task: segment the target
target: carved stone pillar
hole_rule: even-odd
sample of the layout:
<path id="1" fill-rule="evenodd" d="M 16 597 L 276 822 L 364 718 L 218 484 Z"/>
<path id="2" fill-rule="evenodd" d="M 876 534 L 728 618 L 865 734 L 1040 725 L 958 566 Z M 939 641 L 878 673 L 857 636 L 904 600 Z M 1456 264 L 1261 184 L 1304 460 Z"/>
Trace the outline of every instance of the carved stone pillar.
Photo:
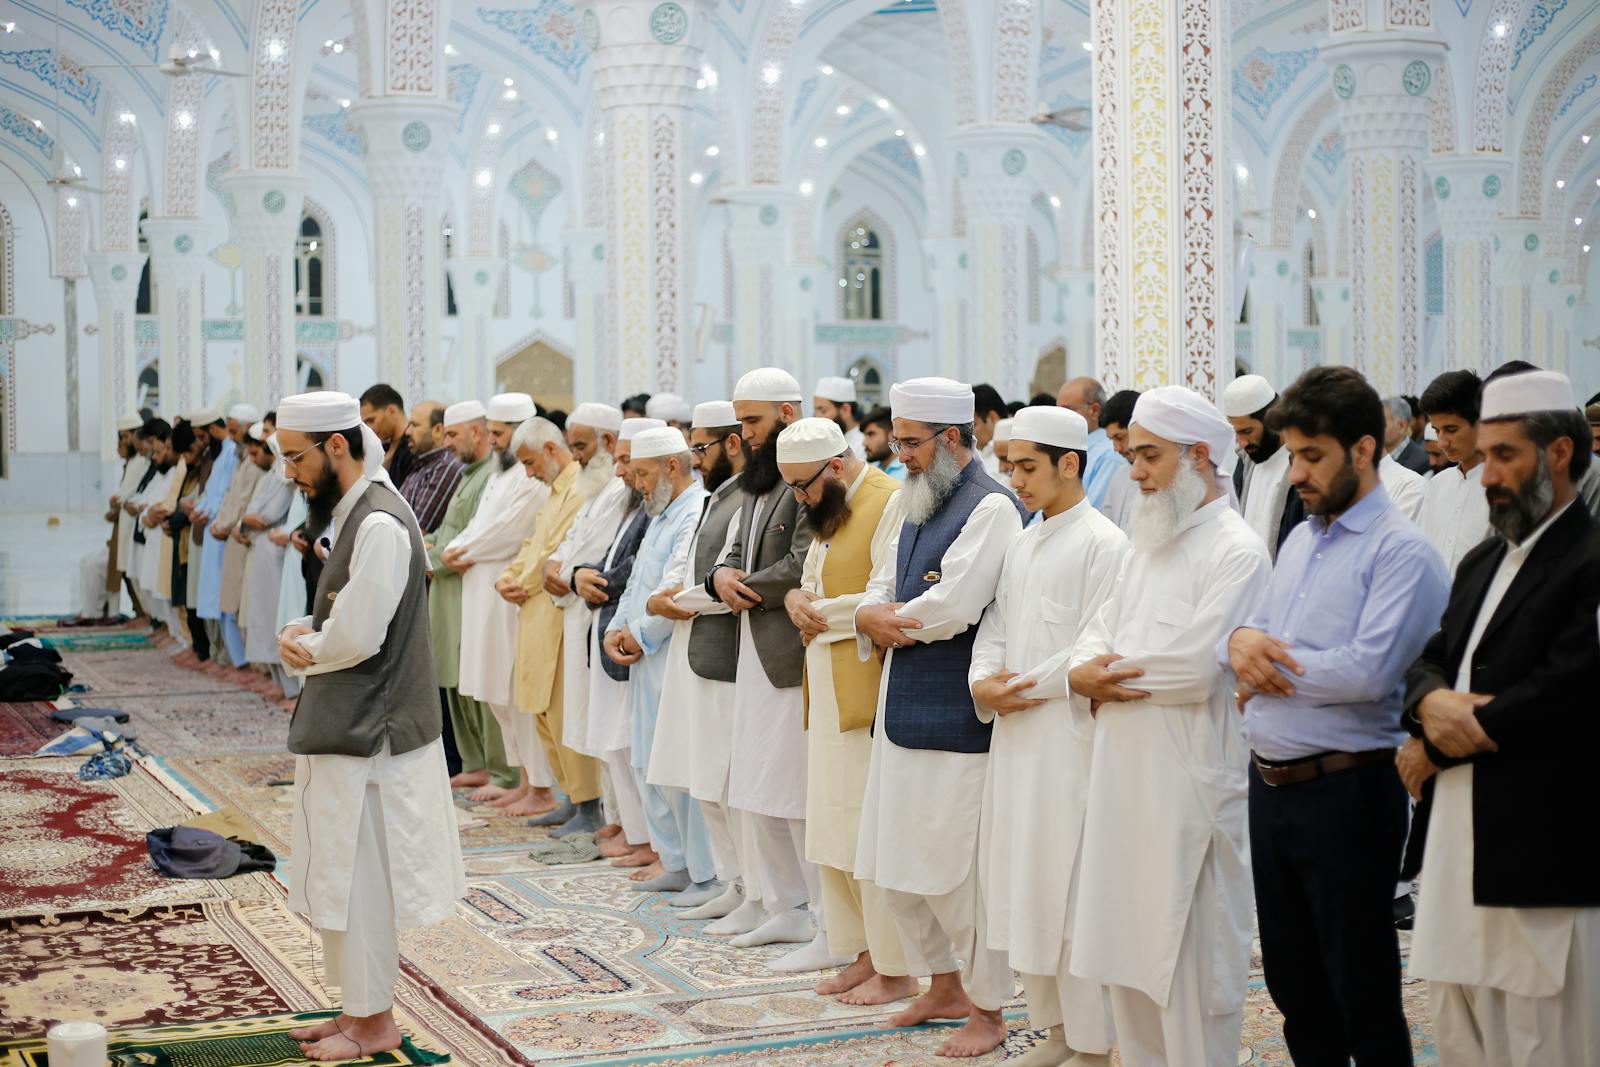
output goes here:
<path id="1" fill-rule="evenodd" d="M 232 173 L 222 181 L 233 197 L 235 234 L 241 250 L 244 308 L 245 396 L 267 411 L 282 397 L 296 392 L 295 349 L 294 260 L 305 193 L 309 183 L 303 178 L 281 172 Z"/>
<path id="2" fill-rule="evenodd" d="M 158 307 L 160 345 L 158 363 L 160 397 L 163 414 L 169 416 L 199 407 L 208 399 L 202 331 L 203 314 L 201 280 L 205 252 L 211 237 L 211 225 L 196 218 L 174 217 L 148 217 L 142 224 L 160 296 Z"/>
<path id="3" fill-rule="evenodd" d="M 935 303 L 934 336 L 939 375 L 967 382 L 970 338 L 968 334 L 968 266 L 970 261 L 965 237 L 934 237 L 923 240 L 924 256 Z"/>
<path id="4" fill-rule="evenodd" d="M 447 264 L 457 307 L 458 334 L 456 344 L 455 371 L 460 390 L 452 395 L 486 400 L 496 393 L 496 371 L 490 346 L 491 342 L 490 325 L 505 263 L 498 257 L 457 257 Z"/>
<path id="5" fill-rule="evenodd" d="M 1335 276 L 1316 277 L 1312 283 L 1312 295 L 1317 307 L 1322 333 L 1321 348 L 1322 364 L 1351 366 L 1350 342 L 1351 288 L 1349 276 Z"/>
<path id="6" fill-rule="evenodd" d="M 564 234 L 564 254 L 573 291 L 575 342 L 574 388 L 576 402 L 597 399 L 613 404 L 620 395 L 613 373 L 607 347 L 606 302 L 606 254 L 604 229 L 568 229 Z"/>
<path id="7" fill-rule="evenodd" d="M 1435 156 L 1428 163 L 1443 240 L 1444 280 L 1444 366 L 1472 369 L 1484 376 L 1496 365 L 1499 336 L 1494 270 L 1495 232 L 1502 208 L 1509 198 L 1510 162 L 1496 157 L 1475 155 Z"/>
<path id="8" fill-rule="evenodd" d="M 1039 133 L 1030 126 L 991 124 L 961 129 L 953 140 L 956 151 L 956 170 L 967 209 L 968 281 L 974 361 L 967 369 L 972 381 L 989 382 L 1007 397 L 1025 390 L 1032 372 L 1032 352 L 1026 351 L 1027 219 L 1036 178 L 1026 172 L 1037 163 Z"/>
<path id="9" fill-rule="evenodd" d="M 98 418 L 97 449 L 103 460 L 114 457 L 116 440 L 115 421 L 135 412 L 137 373 L 134 328 L 138 283 L 145 259 L 144 253 L 134 252 L 96 252 L 85 257 L 94 292 L 97 311 L 97 338 L 99 350 L 100 410 Z"/>

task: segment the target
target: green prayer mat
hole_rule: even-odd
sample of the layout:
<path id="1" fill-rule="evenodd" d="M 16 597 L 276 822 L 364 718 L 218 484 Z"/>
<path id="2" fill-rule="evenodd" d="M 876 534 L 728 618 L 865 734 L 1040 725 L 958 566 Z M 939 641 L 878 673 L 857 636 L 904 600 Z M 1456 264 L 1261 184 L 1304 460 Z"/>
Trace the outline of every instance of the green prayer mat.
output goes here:
<path id="1" fill-rule="evenodd" d="M 103 632 L 77 634 L 58 632 L 38 635 L 40 641 L 45 647 L 61 651 L 81 652 L 127 650 L 149 647 L 151 643 L 149 632 Z"/>
<path id="2" fill-rule="evenodd" d="M 336 1017 L 337 1011 L 317 1011 L 251 1017 L 214 1022 L 163 1025 L 112 1031 L 107 1048 L 111 1067 L 275 1067 L 306 1062 L 299 1044 L 288 1036 L 288 1031 Z M 449 1062 L 449 1057 L 416 1048 L 409 1037 L 403 1037 L 401 1048 L 360 1059 L 338 1062 L 367 1067 L 439 1064 Z M 48 1067 L 47 1040 L 41 1035 L 33 1038 L 0 1042 L 0 1067 Z"/>

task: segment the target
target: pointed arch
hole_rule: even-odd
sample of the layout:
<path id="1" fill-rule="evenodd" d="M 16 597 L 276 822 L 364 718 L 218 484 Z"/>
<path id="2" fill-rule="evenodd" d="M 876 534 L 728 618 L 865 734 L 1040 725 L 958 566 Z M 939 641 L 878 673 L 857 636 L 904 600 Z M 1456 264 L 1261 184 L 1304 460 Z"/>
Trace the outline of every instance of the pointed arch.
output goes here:
<path id="1" fill-rule="evenodd" d="M 1582 66 L 1600 50 L 1600 26 L 1596 26 L 1563 56 L 1546 77 L 1522 125 L 1523 131 L 1516 171 L 1518 178 L 1518 214 L 1536 218 L 1540 213 L 1545 171 L 1546 152 L 1556 110 L 1570 83 Z"/>
<path id="2" fill-rule="evenodd" d="M 867 230 L 876 241 L 876 276 L 870 267 L 862 272 L 868 276 L 861 282 L 869 290 L 876 284 L 876 300 L 869 299 L 869 306 L 875 305 L 877 315 L 855 316 L 859 318 L 873 318 L 884 321 L 895 321 L 897 302 L 895 296 L 896 268 L 896 251 L 894 233 L 885 220 L 870 208 L 862 208 L 851 214 L 835 233 L 832 249 L 843 278 L 848 261 L 852 235 L 858 230 Z M 852 291 L 850 286 L 838 286 L 837 314 L 840 319 L 846 318 L 847 295 Z M 867 249 L 855 249 L 859 254 Z"/>
<path id="3" fill-rule="evenodd" d="M 1291 131 L 1280 156 L 1278 168 L 1274 175 L 1271 224 L 1271 244 L 1275 247 L 1288 247 L 1292 241 L 1301 184 L 1301 177 L 1306 158 L 1310 152 L 1317 132 L 1334 109 L 1337 102 L 1332 90 L 1325 88 L 1303 111 Z"/>

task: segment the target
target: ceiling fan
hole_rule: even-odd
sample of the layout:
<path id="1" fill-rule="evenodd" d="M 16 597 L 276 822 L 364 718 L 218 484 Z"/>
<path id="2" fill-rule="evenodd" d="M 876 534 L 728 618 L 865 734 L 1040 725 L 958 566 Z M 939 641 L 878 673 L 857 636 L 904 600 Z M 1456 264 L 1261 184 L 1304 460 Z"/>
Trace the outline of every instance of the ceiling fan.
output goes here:
<path id="1" fill-rule="evenodd" d="M 1069 106 L 1041 112 L 1033 116 L 1031 120 L 1034 124 L 1058 126 L 1074 133 L 1086 132 L 1089 128 L 1088 117 L 1090 108 L 1083 106 Z"/>
<path id="2" fill-rule="evenodd" d="M 246 77 L 246 73 L 223 69 L 217 66 L 217 53 L 187 47 L 175 40 L 169 48 L 165 60 L 155 64 L 109 64 L 91 65 L 85 69 L 156 70 L 169 77 L 179 77 L 200 74 L 206 74 L 227 77 Z"/>
<path id="3" fill-rule="evenodd" d="M 63 141 L 60 75 L 60 0 L 56 0 L 55 47 L 53 58 L 59 74 L 54 80 L 54 110 L 55 114 L 51 174 L 46 180 L 47 185 L 54 188 L 91 193 L 101 193 L 100 189 L 87 185 L 78 166 L 68 163 L 65 156 Z"/>

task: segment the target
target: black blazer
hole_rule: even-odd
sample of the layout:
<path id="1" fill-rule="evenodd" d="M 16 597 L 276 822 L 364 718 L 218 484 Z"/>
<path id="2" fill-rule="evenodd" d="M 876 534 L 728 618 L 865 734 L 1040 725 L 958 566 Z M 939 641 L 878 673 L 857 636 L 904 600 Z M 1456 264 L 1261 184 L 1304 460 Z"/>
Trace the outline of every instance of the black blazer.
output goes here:
<path id="1" fill-rule="evenodd" d="M 1412 439 L 1407 438 L 1398 455 L 1394 457 L 1397 463 L 1419 474 L 1426 476 L 1431 469 L 1425 447 Z"/>
<path id="2" fill-rule="evenodd" d="M 1481 906 L 1600 906 L 1600 868 L 1583 858 L 1574 841 L 1600 812 L 1593 789 L 1593 757 L 1600 744 L 1600 636 L 1596 627 L 1600 602 L 1600 529 L 1580 501 L 1575 501 L 1541 536 L 1503 597 L 1479 641 L 1471 670 L 1471 691 L 1495 697 L 1478 712 L 1478 720 L 1499 750 L 1473 756 L 1474 901 Z M 1452 688 L 1485 593 L 1507 549 L 1504 542 L 1493 536 L 1473 548 L 1459 563 L 1441 626 L 1408 671 L 1403 722 L 1413 736 L 1424 737 L 1416 708 L 1427 694 L 1439 688 Z M 1421 857 L 1434 785 L 1430 779 L 1414 818 L 1409 856 Z M 1430 758 L 1443 769 L 1465 762 L 1447 757 L 1424 739 Z"/>
<path id="3" fill-rule="evenodd" d="M 1268 548 L 1274 561 L 1278 552 L 1289 535 L 1297 525 L 1306 519 L 1307 515 L 1304 504 L 1296 490 L 1291 485 L 1288 490 L 1280 517 L 1276 543 Z M 1241 501 L 1244 493 L 1244 476 L 1246 465 L 1252 462 L 1249 458 L 1240 454 L 1232 476 L 1235 494 Z"/>
<path id="4" fill-rule="evenodd" d="M 594 569 L 608 582 L 606 587 L 607 599 L 595 608 L 597 613 L 591 624 L 599 627 L 601 645 L 603 646 L 605 633 L 619 605 L 628 583 L 634 562 L 651 519 L 642 504 L 636 508 L 630 521 L 619 530 L 616 539 L 616 552 L 610 553 L 611 565 L 608 570 L 603 561 L 576 565 L 573 570 Z M 604 672 L 616 681 L 628 681 L 629 667 L 614 662 L 602 652 L 599 657 Z"/>

